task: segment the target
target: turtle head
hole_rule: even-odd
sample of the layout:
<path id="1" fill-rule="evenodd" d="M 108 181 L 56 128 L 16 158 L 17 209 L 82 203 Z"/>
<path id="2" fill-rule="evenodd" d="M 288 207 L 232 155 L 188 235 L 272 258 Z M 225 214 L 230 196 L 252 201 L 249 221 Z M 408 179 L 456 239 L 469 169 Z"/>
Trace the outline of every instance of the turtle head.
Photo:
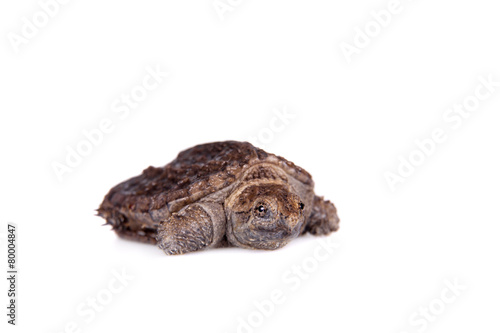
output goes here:
<path id="1" fill-rule="evenodd" d="M 226 234 L 229 242 L 239 247 L 272 250 L 280 248 L 299 235 L 304 223 L 304 205 L 298 195 L 292 191 L 288 185 L 269 183 L 260 184 L 254 183 L 239 188 L 228 197 L 225 205 L 227 220 Z"/>

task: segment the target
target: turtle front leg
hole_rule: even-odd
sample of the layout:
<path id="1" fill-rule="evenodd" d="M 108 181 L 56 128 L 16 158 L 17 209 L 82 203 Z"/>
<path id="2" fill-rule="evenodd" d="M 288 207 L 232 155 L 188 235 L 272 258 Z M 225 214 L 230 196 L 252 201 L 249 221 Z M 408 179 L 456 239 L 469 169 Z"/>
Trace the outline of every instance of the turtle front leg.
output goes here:
<path id="1" fill-rule="evenodd" d="M 207 202 L 201 202 L 188 205 L 179 211 L 174 213 L 159 225 L 157 237 L 157 245 L 168 255 L 182 254 L 196 251 L 211 247 L 217 247 L 221 241 L 225 233 L 226 218 L 222 204 Z"/>
<path id="2" fill-rule="evenodd" d="M 339 219 L 337 215 L 337 211 L 335 205 L 328 200 L 324 200 L 323 197 L 315 196 L 314 198 L 312 210 L 307 222 L 304 232 L 308 232 L 314 235 L 326 235 L 338 230 L 339 226 Z"/>

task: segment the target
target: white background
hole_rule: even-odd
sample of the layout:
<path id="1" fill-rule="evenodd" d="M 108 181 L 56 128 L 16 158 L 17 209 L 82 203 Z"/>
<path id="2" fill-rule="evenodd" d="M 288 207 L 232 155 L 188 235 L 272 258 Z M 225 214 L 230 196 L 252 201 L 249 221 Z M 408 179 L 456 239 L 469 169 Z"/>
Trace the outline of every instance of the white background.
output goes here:
<path id="1" fill-rule="evenodd" d="M 498 332 L 500 304 L 499 239 L 499 85 L 459 124 L 443 119 L 448 109 L 474 95 L 482 77 L 500 81 L 499 8 L 494 1 L 400 1 L 399 12 L 348 60 L 341 50 L 342 42 L 353 45 L 360 28 L 377 28 L 370 13 L 386 9 L 390 1 L 231 1 L 222 19 L 211 1 L 72 1 L 62 6 L 37 33 L 15 48 L 11 41 L 41 8 L 37 1 L 1 2 L 0 84 L 1 201 L 2 271 L 6 271 L 6 223 L 18 224 L 18 326 L 6 325 L 7 284 L 1 278 L 2 332 L 76 332 L 145 331 L 174 332 L 416 332 Z M 199 143 L 221 140 L 249 140 L 296 163 L 313 174 L 317 193 L 335 202 L 342 222 L 338 233 L 322 240 L 341 244 L 320 262 L 314 257 L 319 238 L 304 237 L 275 252 L 221 249 L 170 258 L 154 246 L 119 240 L 94 213 L 109 188 L 150 166 L 162 166 L 174 158 L 179 151 Z M 434 128 L 445 130 L 446 138 L 393 192 L 384 175 L 398 172 L 399 156 L 406 159 L 418 149 L 415 141 L 431 138 Z M 94 129 L 107 117 L 115 125 L 80 163 L 59 180 L 52 166 L 66 161 L 68 147 L 74 149 L 86 139 L 82 132 Z M 124 118 L 113 112 L 112 103 L 142 83 L 149 65 L 170 75 Z M 109 286 L 119 287 L 112 274 L 123 271 L 133 278 L 118 292 L 110 295 Z M 286 124 L 273 127 L 276 109 L 292 113 Z M 94 312 L 86 303 L 95 296 L 108 303 Z M 447 289 L 448 282 L 466 286 L 457 296 Z M 269 305 L 273 290 L 283 293 L 281 304 Z M 428 308 L 436 314 L 425 320 L 417 311 Z M 311 271 L 300 279 L 292 270 L 296 267 Z M 263 315 L 254 302 L 268 305 Z"/>

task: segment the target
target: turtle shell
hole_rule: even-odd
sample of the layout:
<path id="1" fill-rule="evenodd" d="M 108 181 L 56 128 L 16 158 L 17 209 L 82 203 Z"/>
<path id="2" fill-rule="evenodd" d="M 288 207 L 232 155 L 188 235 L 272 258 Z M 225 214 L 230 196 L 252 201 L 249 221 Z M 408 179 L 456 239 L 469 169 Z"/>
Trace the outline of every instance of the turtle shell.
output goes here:
<path id="1" fill-rule="evenodd" d="M 271 163 L 278 166 L 289 175 L 302 183 L 312 186 L 313 182 L 308 172 L 283 158 L 266 152 L 247 142 L 229 141 L 224 141 L 198 145 L 183 151 L 178 154 L 177 158 L 163 167 L 149 167 L 140 175 L 123 182 L 112 188 L 106 196 L 98 211 L 101 216 L 117 210 L 123 214 L 139 216 L 145 213 L 150 215 L 155 222 L 155 211 L 161 211 L 160 217 L 177 211 L 186 205 L 200 200 L 237 182 L 246 169 L 259 163 Z"/>

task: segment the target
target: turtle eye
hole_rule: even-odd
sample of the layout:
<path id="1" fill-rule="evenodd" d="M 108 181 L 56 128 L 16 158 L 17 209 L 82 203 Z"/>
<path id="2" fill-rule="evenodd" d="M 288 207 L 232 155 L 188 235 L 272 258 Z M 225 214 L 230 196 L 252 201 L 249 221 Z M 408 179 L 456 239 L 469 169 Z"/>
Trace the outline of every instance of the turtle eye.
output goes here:
<path id="1" fill-rule="evenodd" d="M 264 217 L 265 216 L 267 212 L 267 208 L 264 204 L 260 203 L 261 204 L 256 205 L 254 209 L 255 210 L 255 214 L 260 217 Z"/>
<path id="2" fill-rule="evenodd" d="M 300 201 L 299 206 L 300 210 L 303 210 L 305 205 L 301 202 Z"/>

